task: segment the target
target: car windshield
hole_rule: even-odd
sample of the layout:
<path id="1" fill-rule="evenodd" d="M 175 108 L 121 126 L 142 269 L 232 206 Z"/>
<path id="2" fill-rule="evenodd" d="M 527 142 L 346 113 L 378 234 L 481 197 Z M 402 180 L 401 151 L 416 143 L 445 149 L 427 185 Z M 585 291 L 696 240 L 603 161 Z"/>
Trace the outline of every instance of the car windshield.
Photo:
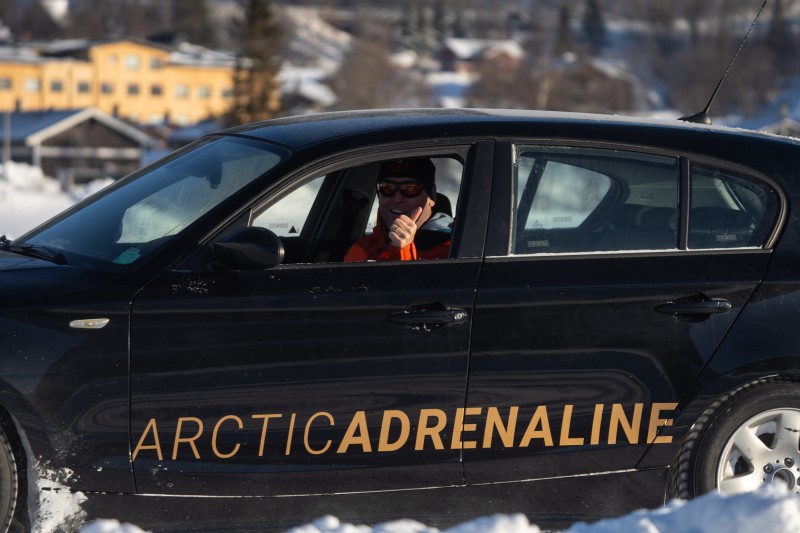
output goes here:
<path id="1" fill-rule="evenodd" d="M 262 142 L 238 138 L 222 137 L 199 142 L 191 149 L 139 173 L 89 199 L 76 210 L 37 229 L 12 243 L 17 250 L 41 250 L 60 258 L 62 263 L 105 270 L 126 270 L 132 268 L 241 189 L 278 164 L 285 154 L 283 150 Z"/>

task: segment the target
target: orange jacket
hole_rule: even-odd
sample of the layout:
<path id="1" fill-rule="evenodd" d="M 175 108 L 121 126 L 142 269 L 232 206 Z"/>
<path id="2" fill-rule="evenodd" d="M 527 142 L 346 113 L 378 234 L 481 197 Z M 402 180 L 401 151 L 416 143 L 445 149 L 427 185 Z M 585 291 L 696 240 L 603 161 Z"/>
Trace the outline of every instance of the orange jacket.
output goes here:
<path id="1" fill-rule="evenodd" d="M 419 248 L 413 243 L 402 248 L 398 248 L 390 243 L 384 223 L 380 218 L 372 234 L 363 237 L 354 243 L 347 253 L 344 259 L 345 262 L 380 261 L 395 260 L 442 259 L 448 257 L 451 241 L 448 234 L 444 242 L 439 242 L 430 247 L 423 249 Z"/>

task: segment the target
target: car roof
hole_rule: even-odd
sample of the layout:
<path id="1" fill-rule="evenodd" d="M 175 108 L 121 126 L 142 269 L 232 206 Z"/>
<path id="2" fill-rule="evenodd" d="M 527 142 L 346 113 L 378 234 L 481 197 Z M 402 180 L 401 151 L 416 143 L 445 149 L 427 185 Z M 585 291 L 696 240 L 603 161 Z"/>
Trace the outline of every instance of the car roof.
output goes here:
<path id="1" fill-rule="evenodd" d="M 645 129 L 649 131 L 709 133 L 782 141 L 798 144 L 796 140 L 765 133 L 716 125 L 696 124 L 677 120 L 583 113 L 492 109 L 469 109 L 416 108 L 408 109 L 363 110 L 332 112 L 279 118 L 228 129 L 224 133 L 252 136 L 281 143 L 296 149 L 335 139 L 400 130 L 408 134 L 408 130 L 418 130 L 423 137 L 439 132 L 453 136 L 484 134 L 488 136 L 522 134 L 526 127 L 536 126 L 539 134 L 547 128 L 551 128 L 553 134 L 574 136 L 577 130 L 587 134 L 593 131 L 610 133 Z"/>
<path id="2" fill-rule="evenodd" d="M 216 134 L 244 136 L 271 142 L 288 148 L 295 156 L 294 163 L 309 161 L 328 154 L 368 147 L 375 149 L 417 141 L 455 144 L 461 139 L 507 140 L 515 143 L 524 142 L 566 144 L 574 143 L 709 158 L 761 173 L 773 179 L 794 181 L 797 172 L 795 162 L 800 155 L 800 140 L 767 133 L 723 126 L 692 123 L 675 119 L 651 118 L 566 112 L 486 109 L 419 109 L 368 110 L 332 112 L 281 118 L 235 127 Z"/>

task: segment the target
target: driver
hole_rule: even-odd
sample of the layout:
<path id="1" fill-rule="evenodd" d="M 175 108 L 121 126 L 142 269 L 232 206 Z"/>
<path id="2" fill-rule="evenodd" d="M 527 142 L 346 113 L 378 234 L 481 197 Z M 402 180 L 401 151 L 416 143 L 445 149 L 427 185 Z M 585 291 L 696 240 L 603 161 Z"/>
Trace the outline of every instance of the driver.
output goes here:
<path id="1" fill-rule="evenodd" d="M 345 262 L 370 261 L 434 259 L 447 258 L 450 248 L 453 219 L 444 213 L 435 213 L 436 197 L 435 166 L 428 157 L 387 161 L 382 163 L 376 185 L 379 199 L 377 223 L 372 234 L 361 238 L 352 246 L 344 258 Z"/>

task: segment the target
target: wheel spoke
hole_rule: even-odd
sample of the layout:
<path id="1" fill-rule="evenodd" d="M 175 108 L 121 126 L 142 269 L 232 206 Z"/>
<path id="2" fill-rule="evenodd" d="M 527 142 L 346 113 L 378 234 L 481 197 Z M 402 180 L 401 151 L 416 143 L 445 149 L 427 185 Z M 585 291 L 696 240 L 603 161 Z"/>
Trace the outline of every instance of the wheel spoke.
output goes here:
<path id="1" fill-rule="evenodd" d="M 734 434 L 734 445 L 747 460 L 752 461 L 769 452 L 769 448 L 762 442 L 750 428 L 742 427 Z"/>
<path id="2" fill-rule="evenodd" d="M 735 494 L 753 491 L 759 488 L 763 482 L 763 477 L 760 471 L 757 470 L 749 474 L 737 476 L 721 480 L 719 488 L 720 492 L 724 494 Z"/>
<path id="3" fill-rule="evenodd" d="M 792 452 L 796 454 L 800 446 L 800 411 L 792 410 L 783 410 L 778 421 L 776 448 L 783 448 L 787 453 Z"/>

